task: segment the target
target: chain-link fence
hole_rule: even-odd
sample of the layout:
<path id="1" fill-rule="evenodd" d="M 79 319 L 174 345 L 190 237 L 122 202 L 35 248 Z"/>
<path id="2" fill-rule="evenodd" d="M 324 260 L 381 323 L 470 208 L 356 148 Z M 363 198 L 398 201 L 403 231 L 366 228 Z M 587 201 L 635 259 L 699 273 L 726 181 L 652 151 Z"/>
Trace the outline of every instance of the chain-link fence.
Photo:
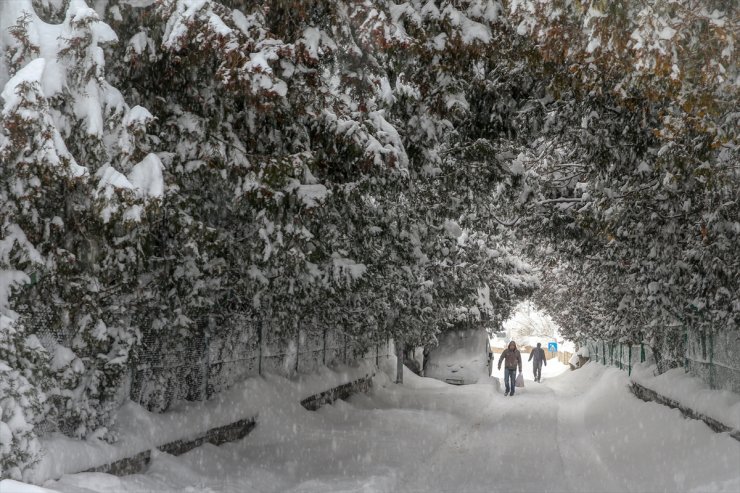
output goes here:
<path id="1" fill-rule="evenodd" d="M 638 363 L 643 362 L 655 362 L 652 351 L 646 344 L 633 344 L 592 340 L 588 340 L 581 346 L 585 346 L 588 350 L 590 360 L 623 369 L 631 373 L 632 368 Z"/>
<path id="2" fill-rule="evenodd" d="M 388 358 L 392 353 L 392 345 L 388 339 L 372 342 L 359 340 L 336 328 L 322 328 L 306 324 L 292 331 L 292 335 L 280 335 L 269 319 L 257 318 L 250 314 L 230 313 L 226 315 L 205 316 L 196 320 L 196 330 L 184 331 L 179 337 L 163 336 L 156 330 L 142 330 L 142 339 L 129 360 L 128 380 L 125 384 L 130 399 L 155 412 L 162 412 L 179 400 L 205 400 L 247 378 L 269 373 L 287 376 L 314 371 L 322 365 L 333 366 L 371 360 L 377 364 L 381 358 Z M 59 345 L 72 348 L 72 331 L 55 330 L 54 313 L 50 310 L 25 317 L 23 322 L 52 355 Z M 65 424 L 50 421 L 37 424 L 37 430 L 41 433 L 60 431 L 66 434 Z"/>
<path id="3" fill-rule="evenodd" d="M 685 330 L 682 341 L 674 341 L 674 353 L 669 360 L 675 365 L 682 365 L 685 371 L 703 380 L 709 388 L 728 390 L 740 394 L 740 366 L 736 352 L 740 347 L 740 331 L 726 331 L 714 333 L 692 332 Z M 656 364 L 660 373 L 667 371 L 672 365 L 666 365 L 666 354 L 655 353 L 647 343 L 636 344 L 590 340 L 583 343 L 588 349 L 590 359 L 604 364 L 618 367 L 631 373 L 632 369 L 637 363 L 644 362 Z"/>
<path id="4" fill-rule="evenodd" d="M 687 371 L 708 383 L 711 388 L 726 389 L 740 394 L 740 365 L 737 353 L 740 349 L 740 330 L 713 333 L 702 332 L 686 335 L 686 358 L 684 364 Z"/>
<path id="5" fill-rule="evenodd" d="M 198 321 L 199 330 L 194 335 L 175 344 L 157 338 L 152 334 L 150 339 L 145 338 L 131 370 L 131 399 L 153 411 L 162 411 L 178 400 L 204 400 L 246 378 L 268 373 L 286 376 L 314 371 L 323 365 L 351 364 L 364 359 L 369 359 L 376 363 L 392 354 L 389 339 L 368 345 L 337 329 L 310 327 L 299 328 L 293 335 L 285 336 L 270 326 L 270 321 L 239 314 L 226 317 L 207 317 Z"/>

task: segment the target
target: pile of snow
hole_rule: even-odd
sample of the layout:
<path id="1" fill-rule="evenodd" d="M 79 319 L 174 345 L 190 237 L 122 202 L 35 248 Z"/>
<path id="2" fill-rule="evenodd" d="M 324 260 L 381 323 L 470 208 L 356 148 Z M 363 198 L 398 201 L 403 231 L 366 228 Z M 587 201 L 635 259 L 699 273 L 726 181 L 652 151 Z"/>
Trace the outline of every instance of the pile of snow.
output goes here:
<path id="1" fill-rule="evenodd" d="M 569 363 L 572 367 L 577 368 L 579 367 L 580 361 L 577 353 L 574 353 L 569 360 Z"/>
<path id="2" fill-rule="evenodd" d="M 8 479 L 6 480 L 0 480 L 0 492 L 5 493 L 59 493 L 55 490 L 52 490 L 33 485 L 28 484 L 13 480 Z"/>
<path id="3" fill-rule="evenodd" d="M 486 333 L 483 329 L 474 330 L 447 331 L 439 335 L 439 345 L 430 352 L 425 371 L 426 376 L 451 383 L 462 384 L 484 383 L 490 375 L 488 363 L 488 338 Z"/>
<path id="4" fill-rule="evenodd" d="M 560 445 L 560 451 L 567 461 L 580 464 L 578 471 L 571 471 L 573 484 L 586 485 L 593 491 L 636 491 L 737 492 L 740 485 L 740 443 L 725 434 L 715 433 L 699 420 L 685 419 L 678 411 L 656 403 L 641 401 L 628 392 L 630 378 L 625 371 L 599 364 L 588 364 L 578 371 L 565 373 L 548 384 L 556 393 L 566 395 L 581 387 L 583 393 L 559 409 L 558 421 L 563 430 L 571 429 L 574 433 Z M 720 414 L 739 411 L 731 403 L 715 400 L 709 405 Z M 673 379 L 677 392 L 691 392 L 684 379 Z"/>
<path id="5" fill-rule="evenodd" d="M 540 491 L 647 492 L 740 492 L 740 443 L 725 434 L 712 432 L 703 422 L 683 418 L 679 412 L 661 405 L 641 401 L 630 393 L 628 373 L 594 363 L 539 384 L 526 385 L 527 392 L 510 399 L 492 385 L 453 386 L 406 371 L 403 386 L 392 383 L 396 362 L 390 357 L 375 378 L 373 390 L 309 413 L 289 399 L 279 400 L 282 391 L 291 389 L 282 378 L 266 384 L 277 387 L 274 394 L 257 394 L 272 400 L 270 411 L 260 415 L 259 426 L 245 439 L 217 447 L 207 444 L 178 457 L 155 452 L 149 469 L 142 474 L 119 477 L 98 473 L 74 474 L 44 485 L 47 492 L 7 481 L 0 483 L 1 493 L 46 493 L 50 490 L 67 493 L 139 492 L 178 493 L 193 491 L 240 493 L 245 491 L 322 493 L 330 491 Z M 489 474 L 492 464 L 506 464 L 506 474 Z"/>
<path id="6" fill-rule="evenodd" d="M 740 430 L 740 395 L 726 390 L 711 390 L 704 381 L 688 374 L 681 368 L 673 369 L 656 376 L 657 370 L 656 365 L 638 364 L 632 368 L 631 380 L 666 397 L 676 401 L 682 405 L 706 416 L 714 419 L 736 430 Z"/>
<path id="7" fill-rule="evenodd" d="M 129 401 L 120 408 L 115 419 L 117 432 L 122 439 L 112 445 L 96 439 L 79 441 L 55 432 L 40 441 L 46 454 L 26 479 L 30 482 L 40 484 L 49 479 L 58 478 L 62 475 L 86 470 L 138 454 L 176 440 L 188 440 L 198 437 L 211 428 L 223 426 L 245 419 L 273 412 L 277 409 L 299 411 L 301 400 L 339 385 L 353 381 L 375 372 L 374 366 L 367 362 L 355 367 L 342 367 L 335 369 L 321 368 L 317 373 L 302 375 L 292 380 L 270 375 L 249 379 L 223 392 L 204 402 L 183 402 L 162 414 L 150 413 L 136 403 Z M 6 486 L 3 482 L 2 493 L 6 493 Z"/>

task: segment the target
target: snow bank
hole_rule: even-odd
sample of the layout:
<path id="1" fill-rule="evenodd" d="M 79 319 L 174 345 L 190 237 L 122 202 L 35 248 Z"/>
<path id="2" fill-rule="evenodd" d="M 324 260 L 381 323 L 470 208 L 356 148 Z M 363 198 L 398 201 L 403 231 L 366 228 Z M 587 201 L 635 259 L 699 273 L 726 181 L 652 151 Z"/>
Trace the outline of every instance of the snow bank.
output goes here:
<path id="1" fill-rule="evenodd" d="M 632 371 L 631 380 L 661 395 L 676 401 L 682 405 L 706 416 L 714 419 L 736 430 L 740 430 L 740 395 L 726 390 L 714 390 L 707 388 L 707 384 L 700 379 L 685 373 L 681 368 L 673 369 L 656 376 L 657 370 L 656 365 L 636 364 Z"/>
<path id="2" fill-rule="evenodd" d="M 726 434 L 712 432 L 702 421 L 684 418 L 679 411 L 653 402 L 643 402 L 627 391 L 631 380 L 625 371 L 591 362 L 578 371 L 565 373 L 547 384 L 564 397 L 578 388 L 583 389 L 559 407 L 558 425 L 561 430 L 570 429 L 572 434 L 564 436 L 559 446 L 562 456 L 581 467 L 568 473 L 569 483 L 587 486 L 595 491 L 738 491 L 734 488 L 740 480 L 740 444 Z M 687 381 L 675 380 L 677 387 L 684 387 Z M 710 479 L 716 482 L 710 489 L 705 486 Z"/>
<path id="3" fill-rule="evenodd" d="M 211 428 L 223 426 L 241 420 L 273 412 L 277 409 L 301 409 L 300 401 L 315 394 L 374 373 L 374 365 L 365 362 L 356 367 L 342 367 L 335 369 L 321 368 L 317 373 L 300 376 L 293 380 L 273 375 L 249 379 L 223 392 L 204 402 L 183 402 L 162 414 L 150 413 L 136 403 L 129 401 L 118 410 L 116 417 L 116 430 L 121 438 L 116 444 L 109 444 L 95 439 L 80 441 L 56 433 L 42 439 L 42 448 L 46 451 L 44 457 L 25 479 L 30 482 L 40 484 L 49 479 L 58 478 L 63 475 L 86 470 L 126 458 L 176 440 L 187 440 L 200 436 Z"/>
<path id="4" fill-rule="evenodd" d="M 580 360 L 579 359 L 578 354 L 574 353 L 569 360 L 569 364 L 578 369 Z"/>
<path id="5" fill-rule="evenodd" d="M 714 433 L 700 421 L 686 419 L 676 410 L 635 398 L 628 390 L 630 380 L 625 372 L 593 363 L 576 372 L 567 372 L 540 385 L 527 385 L 525 393 L 509 399 L 491 385 L 454 386 L 406 372 L 403 386 L 391 383 L 396 361 L 390 357 L 374 379 L 374 390 L 308 413 L 291 399 L 272 402 L 279 405 L 260 416 L 259 425 L 246 439 L 217 447 L 207 444 L 176 457 L 154 452 L 149 469 L 143 474 L 118 477 L 100 473 L 73 474 L 44 486 L 67 493 L 151 492 L 172 493 L 203 491 L 223 493 L 298 493 L 407 491 L 444 492 L 532 491 L 655 492 L 737 492 L 740 484 L 740 444 L 726 434 Z M 267 384 L 284 388 L 291 383 L 277 378 Z M 497 465 L 505 465 L 506 474 L 490 474 Z"/>
<path id="6" fill-rule="evenodd" d="M 7 479 L 5 480 L 0 480 L 0 492 L 5 493 L 57 493 L 57 491 L 49 489 L 12 480 Z"/>
<path id="7" fill-rule="evenodd" d="M 450 386 L 434 378 L 422 377 L 411 371 L 408 367 L 403 366 L 403 386 L 408 388 L 415 389 L 445 388 Z M 394 354 L 380 362 L 380 372 L 375 377 L 374 381 L 383 386 L 392 385 L 392 377 L 395 378 L 397 367 L 397 358 Z"/>

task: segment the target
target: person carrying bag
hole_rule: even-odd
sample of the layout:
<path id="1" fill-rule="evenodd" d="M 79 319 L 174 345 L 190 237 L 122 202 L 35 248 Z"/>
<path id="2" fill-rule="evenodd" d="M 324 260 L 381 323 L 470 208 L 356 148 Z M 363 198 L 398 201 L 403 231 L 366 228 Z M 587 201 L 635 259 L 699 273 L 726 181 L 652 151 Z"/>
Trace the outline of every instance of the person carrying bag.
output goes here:
<path id="1" fill-rule="evenodd" d="M 516 347 L 516 343 L 512 340 L 506 349 L 502 353 L 498 362 L 498 367 L 499 371 L 503 360 L 505 368 L 504 370 L 505 392 L 505 396 L 509 395 L 514 396 L 516 386 L 520 386 L 523 387 L 522 364 L 522 360 L 520 352 Z M 517 380 L 516 383 L 517 368 L 518 366 L 519 376 L 521 379 L 521 386 Z"/>

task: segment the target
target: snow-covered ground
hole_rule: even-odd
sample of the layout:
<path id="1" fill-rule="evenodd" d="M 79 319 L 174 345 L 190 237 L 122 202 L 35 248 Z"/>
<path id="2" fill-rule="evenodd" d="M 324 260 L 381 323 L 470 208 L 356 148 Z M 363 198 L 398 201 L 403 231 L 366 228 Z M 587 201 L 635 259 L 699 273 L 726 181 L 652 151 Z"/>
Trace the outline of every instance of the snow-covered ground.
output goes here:
<path id="1" fill-rule="evenodd" d="M 556 377 L 567 371 L 569 371 L 570 367 L 553 358 L 553 359 L 547 361 L 547 364 L 542 366 L 542 383 L 551 378 Z M 530 353 L 523 352 L 522 355 L 524 381 L 531 380 L 534 386 L 534 375 L 532 362 L 528 360 Z M 493 376 L 503 379 L 503 364 L 502 366 L 502 370 L 498 371 L 496 365 L 500 354 L 494 354 L 495 358 L 493 370 Z"/>
<path id="2" fill-rule="evenodd" d="M 393 384 L 385 374 L 377 375 L 373 392 L 311 412 L 287 401 L 268 413 L 261 413 L 258 427 L 243 440 L 216 447 L 208 444 L 179 457 L 157 454 L 146 473 L 119 478 L 104 474 L 74 474 L 46 484 L 46 488 L 67 493 L 112 492 L 214 492 L 223 493 L 264 492 L 535 492 L 587 491 L 592 492 L 659 492 L 740 491 L 740 443 L 725 434 L 713 433 L 704 423 L 683 418 L 678 411 L 636 399 L 628 390 L 627 373 L 591 362 L 582 369 L 555 375 L 564 365 L 547 365 L 541 385 L 530 382 L 514 397 L 503 397 L 495 379 L 485 384 L 454 386 L 406 372 L 403 386 Z M 2 493 L 15 491 L 8 482 L 0 484 Z M 531 364 L 524 368 L 531 378 Z M 386 370 L 393 372 L 392 360 Z"/>
<path id="3" fill-rule="evenodd" d="M 119 409 L 115 419 L 117 432 L 121 438 L 116 444 L 111 445 L 99 440 L 80 441 L 55 433 L 42 439 L 42 448 L 47 452 L 28 477 L 33 483 L 40 483 L 49 478 L 56 478 L 66 473 L 83 471 L 138 454 L 176 440 L 190 440 L 203 435 L 208 429 L 222 426 L 244 419 L 257 417 L 261 424 L 263 415 L 272 413 L 274 409 L 293 408 L 304 409 L 297 405 L 301 400 L 334 387 L 375 373 L 375 365 L 367 361 L 354 367 L 322 368 L 317 373 L 301 375 L 290 380 L 269 374 L 263 378 L 250 378 L 215 396 L 206 402 L 181 402 L 162 414 L 151 413 L 130 401 Z M 6 492 L 0 487 L 0 493 Z"/>
<path id="4" fill-rule="evenodd" d="M 631 379 L 635 382 L 655 391 L 662 396 L 672 399 L 692 410 L 714 419 L 736 430 L 740 430 L 740 395 L 726 390 L 709 389 L 707 384 L 698 378 L 686 373 L 682 368 L 674 368 L 658 376 L 655 364 L 638 364 L 633 368 Z"/>

